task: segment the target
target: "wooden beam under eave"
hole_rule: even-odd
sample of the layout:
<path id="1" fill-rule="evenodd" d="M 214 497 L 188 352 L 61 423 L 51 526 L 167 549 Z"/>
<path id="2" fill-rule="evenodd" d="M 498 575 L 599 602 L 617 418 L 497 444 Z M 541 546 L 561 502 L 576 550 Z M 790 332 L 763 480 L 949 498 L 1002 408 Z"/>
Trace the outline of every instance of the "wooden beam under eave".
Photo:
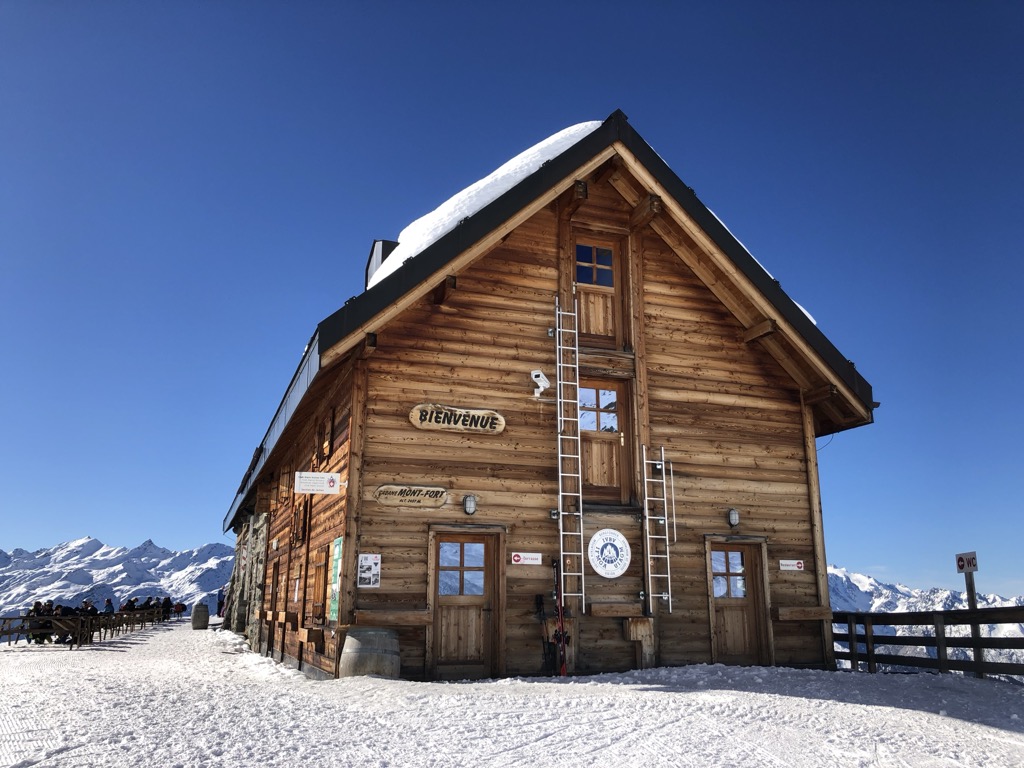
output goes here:
<path id="1" fill-rule="evenodd" d="M 449 296 L 457 287 L 457 278 L 453 275 L 449 275 L 435 288 L 432 299 L 434 305 L 441 305 L 445 303 Z"/>
<path id="2" fill-rule="evenodd" d="M 823 385 L 803 392 L 803 400 L 805 404 L 812 406 L 823 402 L 829 400 L 838 394 L 837 388 L 832 383 L 827 383 Z"/>
<path id="3" fill-rule="evenodd" d="M 562 220 L 567 221 L 571 219 L 575 213 L 588 198 L 589 194 L 587 182 L 580 180 L 575 180 L 572 186 L 559 197 L 556 202 L 556 209 L 558 217 Z"/>
<path id="4" fill-rule="evenodd" d="M 663 208 L 661 197 L 654 195 L 648 195 L 639 205 L 635 206 L 630 219 L 629 225 L 630 231 L 635 231 L 647 225 L 653 218 L 661 213 Z"/>
<path id="5" fill-rule="evenodd" d="M 754 341 L 765 337 L 775 333 L 778 329 L 777 322 L 773 319 L 769 318 L 758 324 L 747 329 L 742 336 L 742 340 L 748 344 Z"/>

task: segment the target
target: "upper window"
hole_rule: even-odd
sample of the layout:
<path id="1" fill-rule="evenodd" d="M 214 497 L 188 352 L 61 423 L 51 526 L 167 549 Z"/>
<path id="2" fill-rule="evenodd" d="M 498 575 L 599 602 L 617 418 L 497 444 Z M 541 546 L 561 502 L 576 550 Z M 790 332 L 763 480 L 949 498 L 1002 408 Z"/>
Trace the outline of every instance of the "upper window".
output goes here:
<path id="1" fill-rule="evenodd" d="M 584 347 L 624 349 L 626 340 L 623 326 L 624 308 L 623 290 L 625 285 L 621 252 L 622 246 L 618 241 L 582 233 L 573 240 L 573 249 L 575 262 L 575 285 L 577 289 L 579 344 Z"/>
<path id="2" fill-rule="evenodd" d="M 615 288 L 614 269 L 614 254 L 610 248 L 580 243 L 576 244 L 576 280 L 578 284 Z"/>

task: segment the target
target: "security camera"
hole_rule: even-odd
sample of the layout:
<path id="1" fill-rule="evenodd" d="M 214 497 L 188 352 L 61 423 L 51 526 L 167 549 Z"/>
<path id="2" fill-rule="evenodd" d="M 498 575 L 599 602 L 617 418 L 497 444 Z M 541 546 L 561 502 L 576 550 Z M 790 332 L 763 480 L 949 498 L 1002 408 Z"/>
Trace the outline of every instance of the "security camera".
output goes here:
<path id="1" fill-rule="evenodd" d="M 539 397 L 544 390 L 550 387 L 550 383 L 541 370 L 537 369 L 532 371 L 531 372 L 531 377 L 537 386 L 534 392 L 534 397 Z"/>

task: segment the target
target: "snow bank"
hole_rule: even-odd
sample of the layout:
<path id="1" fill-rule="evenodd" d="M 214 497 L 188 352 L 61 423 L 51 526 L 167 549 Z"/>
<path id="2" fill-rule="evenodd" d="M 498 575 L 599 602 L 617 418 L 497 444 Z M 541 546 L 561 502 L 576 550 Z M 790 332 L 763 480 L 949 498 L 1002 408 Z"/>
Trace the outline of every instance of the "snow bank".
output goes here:
<path id="1" fill-rule="evenodd" d="M 78 766 L 560 766 L 598 764 L 626 768 L 630 766 L 1019 766 L 1024 764 L 1024 688 L 1001 682 L 925 674 L 892 676 L 779 669 L 700 666 L 567 679 L 551 678 L 439 684 L 363 678 L 316 682 L 250 651 L 238 636 L 222 631 L 194 631 L 187 622 L 171 623 L 82 649 L 0 645 L 0 766 Z"/>

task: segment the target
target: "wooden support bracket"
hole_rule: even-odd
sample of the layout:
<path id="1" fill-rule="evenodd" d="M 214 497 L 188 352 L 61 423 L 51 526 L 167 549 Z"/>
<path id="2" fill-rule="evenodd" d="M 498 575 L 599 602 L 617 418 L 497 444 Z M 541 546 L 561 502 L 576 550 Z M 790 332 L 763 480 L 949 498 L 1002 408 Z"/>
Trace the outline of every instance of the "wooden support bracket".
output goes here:
<path id="1" fill-rule="evenodd" d="M 829 400 L 838 394 L 837 387 L 830 383 L 804 392 L 804 403 L 807 405 L 815 405 Z"/>
<path id="2" fill-rule="evenodd" d="M 778 329 L 776 321 L 769 318 L 747 329 L 742 338 L 745 343 L 749 343 L 775 333 Z"/>
<path id="3" fill-rule="evenodd" d="M 663 209 L 662 198 L 656 195 L 649 195 L 635 207 L 630 218 L 629 226 L 631 230 L 639 229 L 647 225 L 653 218 L 661 213 Z"/>
<path id="4" fill-rule="evenodd" d="M 457 278 L 453 275 L 449 275 L 435 288 L 432 297 L 432 301 L 434 305 L 441 305 L 445 303 L 451 294 L 457 287 Z"/>

